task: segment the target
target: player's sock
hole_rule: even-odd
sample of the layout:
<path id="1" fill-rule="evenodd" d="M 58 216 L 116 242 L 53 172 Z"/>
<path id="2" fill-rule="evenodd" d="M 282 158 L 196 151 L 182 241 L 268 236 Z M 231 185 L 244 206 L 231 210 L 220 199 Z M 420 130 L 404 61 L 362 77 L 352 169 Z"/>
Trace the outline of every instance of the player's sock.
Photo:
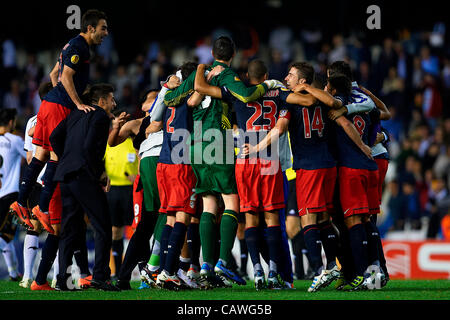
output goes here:
<path id="1" fill-rule="evenodd" d="M 220 254 L 219 258 L 223 261 L 230 262 L 232 249 L 234 245 L 237 230 L 238 226 L 238 220 L 236 211 L 226 209 L 228 210 L 224 210 L 220 224 L 220 237 L 221 241 L 220 248 Z"/>
<path id="2" fill-rule="evenodd" d="M 177 260 L 178 262 L 186 234 L 187 227 L 184 223 L 180 222 L 176 222 L 171 232 L 168 244 L 164 267 L 161 268 L 165 269 L 171 276 L 175 273 L 177 265 Z"/>
<path id="3" fill-rule="evenodd" d="M 378 255 L 378 250 L 379 234 L 377 229 L 370 220 L 368 222 L 364 223 L 367 239 L 367 249 L 368 265 L 374 265 L 379 267 L 380 265 L 380 259 Z"/>
<path id="4" fill-rule="evenodd" d="M 203 261 L 210 264 L 210 265 L 214 265 L 215 258 L 214 257 L 215 253 L 216 239 L 217 239 L 215 231 L 216 229 L 215 216 L 211 213 L 207 212 L 203 212 L 200 219 L 199 230 L 203 260 Z"/>
<path id="5" fill-rule="evenodd" d="M 329 270 L 333 268 L 336 264 L 336 255 L 338 242 L 337 241 L 337 235 L 335 230 L 330 221 L 326 221 L 318 225 L 320 230 L 320 236 L 322 244 L 326 257 L 327 261 L 327 265 L 326 269 Z"/>
<path id="6" fill-rule="evenodd" d="M 29 279 L 33 279 L 33 268 L 35 261 L 36 256 L 39 249 L 39 234 L 34 231 L 28 230 L 25 236 L 24 240 L 23 255 L 24 267 L 24 271 L 23 278 Z"/>
<path id="7" fill-rule="evenodd" d="M 160 245 L 161 245 L 160 250 L 160 268 L 162 271 L 166 264 L 166 259 L 168 251 L 168 247 L 169 243 L 170 235 L 173 229 L 173 227 L 167 224 L 166 224 L 163 229 L 161 236 L 161 240 Z"/>
<path id="8" fill-rule="evenodd" d="M 160 267 L 161 240 L 162 232 L 165 226 L 167 219 L 167 215 L 165 214 L 160 213 L 158 216 L 154 230 L 154 235 L 153 233 L 154 240 L 153 242 L 151 254 L 148 263 L 150 271 L 155 271 L 159 269 Z"/>
<path id="9" fill-rule="evenodd" d="M 187 241 L 189 249 L 189 251 L 191 259 L 191 265 L 198 267 L 200 266 L 199 258 L 200 256 L 200 243 L 199 224 L 197 223 L 190 223 L 187 230 Z"/>
<path id="10" fill-rule="evenodd" d="M 57 254 L 59 242 L 59 237 L 52 234 L 48 234 L 46 240 L 42 249 L 41 258 L 37 274 L 35 280 L 37 284 L 42 285 L 46 283 L 48 274 L 52 266 Z"/>
<path id="11" fill-rule="evenodd" d="M 320 231 L 317 224 L 312 224 L 304 227 L 304 239 L 309 256 L 311 264 L 311 266 L 315 273 L 315 275 L 319 275 L 321 271 L 321 267 L 323 266 L 321 254 L 321 250 Z"/>
<path id="12" fill-rule="evenodd" d="M 159 269 L 160 263 L 160 242 L 156 240 L 155 240 L 151 254 L 148 263 L 149 266 L 151 271 L 155 271 Z"/>
<path id="13" fill-rule="evenodd" d="M 15 249 L 13 243 L 13 241 L 7 241 L 2 237 L 0 237 L 0 248 L 1 250 L 7 266 L 9 274 L 12 278 L 16 278 L 18 275 L 18 267 L 17 258 L 15 253 Z"/>
<path id="14" fill-rule="evenodd" d="M 51 199 L 53 195 L 55 189 L 57 185 L 57 182 L 53 181 L 54 176 L 58 165 L 58 161 L 49 160 L 51 161 L 48 161 L 44 176 L 44 186 L 41 192 L 39 202 L 39 208 L 43 213 L 48 213 L 49 205 Z"/>
<path id="15" fill-rule="evenodd" d="M 123 238 L 120 239 L 112 240 L 111 249 L 112 249 L 112 253 L 114 260 L 116 271 L 116 275 L 118 275 L 122 264 L 123 254 L 124 245 L 123 244 Z"/>
<path id="16" fill-rule="evenodd" d="M 246 272 L 247 268 L 248 256 L 248 248 L 245 239 L 241 239 L 240 241 L 239 239 L 240 247 L 240 268 L 242 272 Z"/>
<path id="17" fill-rule="evenodd" d="M 259 247 L 260 240 L 259 237 L 259 232 L 257 227 L 250 227 L 245 230 L 245 238 L 247 245 L 248 251 L 250 255 L 251 260 L 254 267 L 254 269 L 257 264 L 261 266 Z"/>
<path id="18" fill-rule="evenodd" d="M 363 224 L 359 223 L 351 227 L 349 231 L 350 244 L 354 261 L 356 276 L 363 276 L 366 270 L 368 265 L 367 260 L 367 241 L 366 232 Z"/>
<path id="19" fill-rule="evenodd" d="M 296 274 L 298 279 L 303 279 L 305 276 L 303 261 L 303 255 L 302 251 L 303 243 L 303 233 L 301 229 L 291 240 L 292 248 L 292 249 L 294 257 L 294 264 L 295 272 Z"/>
<path id="20" fill-rule="evenodd" d="M 378 237 L 377 243 L 379 244 L 377 245 L 378 251 L 378 255 L 380 263 L 380 266 L 385 274 L 388 275 L 388 273 L 386 265 L 386 260 L 384 254 L 383 246 L 382 245 L 381 238 L 379 230 L 377 226 L 377 215 L 371 215 L 370 218 L 374 227 L 378 233 L 379 236 Z"/>
<path id="21" fill-rule="evenodd" d="M 282 237 L 281 233 L 281 229 L 280 225 L 275 225 L 273 226 L 268 226 L 267 231 L 267 243 L 269 251 L 269 260 L 270 258 L 269 269 L 271 271 L 278 272 L 278 266 L 280 265 L 281 249 L 282 251 L 281 242 Z"/>
<path id="22" fill-rule="evenodd" d="M 45 162 L 43 162 L 34 157 L 33 157 L 29 165 L 25 169 L 23 173 L 22 180 L 19 187 L 18 203 L 26 208 L 27 202 L 35 184 L 38 177 L 41 171 L 45 167 Z"/>
<path id="23" fill-rule="evenodd" d="M 283 281 L 291 283 L 294 281 L 293 274 L 292 261 L 290 252 L 289 241 L 286 231 L 286 227 L 285 220 L 286 220 L 285 213 L 285 208 L 278 211 L 280 223 L 281 231 L 281 245 L 282 249 L 280 255 L 280 264 L 279 273 Z M 285 184 L 287 187 L 287 178 Z"/>
<path id="24" fill-rule="evenodd" d="M 179 269 L 180 269 L 186 272 L 188 271 L 191 265 L 191 258 L 187 258 L 180 256 L 179 261 Z"/>

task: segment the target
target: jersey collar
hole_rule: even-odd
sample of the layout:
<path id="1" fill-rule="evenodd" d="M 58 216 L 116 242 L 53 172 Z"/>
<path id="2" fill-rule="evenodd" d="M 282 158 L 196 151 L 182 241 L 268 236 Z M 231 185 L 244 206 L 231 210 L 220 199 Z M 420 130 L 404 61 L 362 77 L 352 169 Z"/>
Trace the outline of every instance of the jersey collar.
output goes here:
<path id="1" fill-rule="evenodd" d="M 218 65 L 223 66 L 225 68 L 229 68 L 231 67 L 226 64 L 221 62 L 220 62 L 216 60 L 215 60 L 212 66 L 213 68 Z"/>

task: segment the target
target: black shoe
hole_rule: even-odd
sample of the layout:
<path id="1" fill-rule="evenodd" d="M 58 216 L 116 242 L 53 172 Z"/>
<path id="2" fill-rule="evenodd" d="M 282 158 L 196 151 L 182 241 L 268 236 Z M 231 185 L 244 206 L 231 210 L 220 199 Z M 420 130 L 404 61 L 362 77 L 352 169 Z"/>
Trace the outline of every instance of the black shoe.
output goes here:
<path id="1" fill-rule="evenodd" d="M 75 287 L 75 285 L 73 285 L 70 289 L 64 282 L 63 284 L 58 281 L 55 286 L 55 290 L 58 291 L 67 291 L 72 292 L 81 291 L 81 289 Z"/>
<path id="2" fill-rule="evenodd" d="M 117 280 L 115 286 L 121 290 L 130 290 L 132 289 L 129 281 L 123 280 L 119 280 L 121 279 Z"/>
<path id="3" fill-rule="evenodd" d="M 92 279 L 94 280 L 91 280 L 91 287 L 98 290 L 107 291 L 120 291 L 122 290 L 118 287 L 112 284 L 110 280 L 104 281 L 96 280 Z"/>

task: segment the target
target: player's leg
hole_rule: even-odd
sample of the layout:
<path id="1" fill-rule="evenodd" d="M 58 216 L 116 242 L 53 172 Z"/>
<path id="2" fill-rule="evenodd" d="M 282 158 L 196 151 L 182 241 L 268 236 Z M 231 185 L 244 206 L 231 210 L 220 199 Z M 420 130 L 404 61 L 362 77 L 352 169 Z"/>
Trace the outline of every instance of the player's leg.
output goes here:
<path id="1" fill-rule="evenodd" d="M 268 248 L 269 254 L 269 271 L 267 283 L 268 287 L 272 289 L 278 289 L 282 288 L 282 282 L 279 278 L 279 269 L 281 265 L 282 240 L 282 236 L 280 223 L 279 216 L 277 211 L 267 211 L 263 213 L 267 227 L 266 232 L 266 240 Z"/>
<path id="2" fill-rule="evenodd" d="M 222 194 L 222 198 L 224 202 L 225 208 L 222 215 L 220 223 L 220 248 L 219 259 L 214 269 L 219 276 L 224 277 L 240 285 L 245 285 L 247 282 L 229 268 L 231 267 L 226 265 L 230 262 L 238 225 L 239 199 L 237 192 L 232 194 Z"/>
<path id="3" fill-rule="evenodd" d="M 238 270 L 238 275 L 244 279 L 246 278 L 248 279 L 247 271 L 248 255 L 248 249 L 245 238 L 245 216 L 244 214 L 240 214 L 238 218 L 239 218 L 239 220 L 237 232 L 237 237 L 239 242 L 240 254 L 240 266 Z"/>
<path id="4" fill-rule="evenodd" d="M 378 167 L 379 178 L 378 183 L 378 189 L 379 205 L 381 206 L 382 197 L 383 191 L 382 189 L 385 177 L 388 169 L 389 163 L 388 159 L 375 159 Z M 389 280 L 389 274 L 386 265 L 386 261 L 380 235 L 379 237 L 378 246 L 378 253 L 380 260 L 380 265 L 382 269 L 384 275 L 384 279 L 382 280 L 381 287 L 385 286 Z M 377 215 L 371 215 L 371 219 L 373 224 L 376 229 L 379 236 L 380 234 L 377 226 Z"/>
<path id="5" fill-rule="evenodd" d="M 288 180 L 285 172 L 282 173 L 283 179 L 283 195 L 285 208 L 280 208 L 278 211 L 282 235 L 281 243 L 282 247 L 281 258 L 280 264 L 279 273 L 281 277 L 284 282 L 284 289 L 293 289 L 294 287 L 293 283 L 294 279 L 293 276 L 292 263 L 292 259 L 289 244 L 289 240 L 286 231 L 286 211 L 289 193 L 289 189 Z"/>
<path id="6" fill-rule="evenodd" d="M 260 253 L 259 246 L 261 241 L 260 236 L 261 234 L 258 228 L 259 224 L 259 213 L 251 212 L 245 212 L 245 238 L 252 263 L 253 266 L 255 286 L 256 290 L 260 290 L 266 287 L 264 271 L 260 259 Z"/>
<path id="7" fill-rule="evenodd" d="M 359 214 L 355 214 L 349 216 L 345 218 L 345 222 L 349 231 L 350 245 L 352 251 L 352 255 L 354 260 L 355 272 L 356 276 L 346 289 L 344 286 L 344 290 L 348 289 L 349 290 L 358 288 L 364 279 L 364 275 L 366 271 L 368 266 L 367 251 L 367 236 L 365 228 L 363 222 L 363 215 Z"/>
<path id="8" fill-rule="evenodd" d="M 160 265 L 162 270 L 157 279 L 157 284 L 164 288 L 175 290 L 178 290 L 182 288 L 182 284 L 176 273 L 178 262 L 185 238 L 188 224 L 190 223 L 190 215 L 184 212 L 178 211 L 174 216 L 168 215 L 168 223 L 172 223 L 173 217 L 174 218 L 172 230 L 168 239 L 167 253 L 165 258 L 161 260 L 165 263 Z"/>
<path id="9" fill-rule="evenodd" d="M 200 218 L 199 231 L 202 255 L 203 263 L 200 272 L 200 282 L 205 284 L 205 287 L 209 285 L 207 282 L 208 278 L 212 276 L 215 259 L 215 248 L 217 239 L 216 228 L 216 215 L 218 211 L 218 205 L 216 196 L 210 194 L 202 196 L 203 202 L 203 211 Z"/>
<path id="10" fill-rule="evenodd" d="M 50 222 L 49 207 L 50 201 L 52 197 L 56 187 L 58 183 L 53 180 L 58 164 L 58 157 L 51 149 L 50 154 L 50 160 L 48 161 L 43 180 L 44 180 L 44 186 L 41 192 L 38 206 L 35 206 L 32 210 L 32 214 L 40 221 L 43 226 L 49 233 L 54 233 Z"/>
<path id="11" fill-rule="evenodd" d="M 33 268 L 35 263 L 35 259 L 39 248 L 39 235 L 42 231 L 42 227 L 37 219 L 31 217 L 30 221 L 33 225 L 33 230 L 27 230 L 24 240 L 23 254 L 24 268 L 24 273 L 23 278 L 19 285 L 27 289 L 32 283 L 34 278 L 33 273 Z M 37 203 L 39 199 L 39 195 L 42 187 L 40 183 L 35 183 L 34 187 L 29 199 L 27 207 L 33 207 Z"/>
<path id="12" fill-rule="evenodd" d="M 196 281 L 193 278 L 189 277 L 188 273 L 191 265 L 191 250 L 190 246 L 188 242 L 187 232 L 186 230 L 186 234 L 183 246 L 181 249 L 181 253 L 179 258 L 178 269 L 176 273 L 179 279 L 190 288 L 199 288 L 199 286 Z M 192 218 L 191 216 L 191 220 L 192 222 Z M 188 228 L 186 229 L 189 229 L 189 225 Z"/>
<path id="13" fill-rule="evenodd" d="M 28 202 L 32 193 L 38 177 L 40 173 L 44 167 L 49 158 L 50 154 L 49 150 L 45 149 L 41 146 L 36 146 L 36 152 L 29 165 L 25 167 L 19 187 L 19 192 L 18 196 L 17 201 L 11 204 L 10 211 L 13 214 L 17 215 L 20 220 L 24 223 L 30 227 L 34 227 L 33 226 L 30 221 L 32 215 L 30 211 L 28 206 Z M 34 216 L 33 218 L 37 220 Z"/>
<path id="14" fill-rule="evenodd" d="M 191 258 L 191 263 L 187 274 L 190 279 L 196 281 L 199 276 L 200 266 L 200 240 L 199 227 L 200 219 L 196 217 L 192 217 L 191 222 L 188 227 L 187 234 L 187 241 L 189 249 L 189 254 Z"/>
<path id="15" fill-rule="evenodd" d="M 175 213 L 172 212 L 167 214 L 167 218 L 166 223 L 162 229 L 160 245 L 160 263 L 159 268 L 162 272 L 166 265 L 166 260 L 168 252 L 169 241 L 171 233 L 172 233 L 173 227 L 175 225 L 176 219 Z"/>
<path id="16" fill-rule="evenodd" d="M 152 274 L 148 276 L 152 279 L 155 280 L 160 268 L 161 241 L 162 236 L 162 232 L 167 221 L 167 215 L 164 213 L 159 213 L 158 216 L 153 235 L 153 243 L 151 247 L 151 254 L 147 264 L 147 267 Z"/>
<path id="17" fill-rule="evenodd" d="M 131 289 L 130 283 L 131 275 L 136 265 L 136 264 L 141 265 L 140 270 L 141 280 L 145 282 L 148 286 L 154 286 L 155 283 L 151 273 L 159 268 L 159 258 L 154 270 L 151 271 L 147 263 L 149 260 L 151 252 L 149 243 L 151 237 L 155 230 L 158 221 L 163 221 L 166 219 L 159 218 L 166 215 L 160 215 L 154 212 L 149 212 L 142 210 L 141 219 L 136 228 L 128 244 L 121 268 L 118 272 L 118 280 L 115 284 L 122 290 L 127 290 Z M 158 251 L 159 249 L 159 242 L 160 238 L 158 238 Z M 158 259 L 159 257 L 159 251 L 158 253 Z"/>

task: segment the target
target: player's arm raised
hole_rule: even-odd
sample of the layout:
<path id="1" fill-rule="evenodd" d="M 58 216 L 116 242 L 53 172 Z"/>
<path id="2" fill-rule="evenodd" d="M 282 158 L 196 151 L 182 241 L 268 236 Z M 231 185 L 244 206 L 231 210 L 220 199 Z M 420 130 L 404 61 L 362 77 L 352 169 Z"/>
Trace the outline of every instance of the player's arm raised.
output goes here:
<path id="1" fill-rule="evenodd" d="M 340 126 L 341 126 L 348 136 L 362 151 L 368 158 L 373 159 L 372 154 L 371 148 L 365 144 L 362 140 L 360 135 L 355 126 L 346 118 L 341 116 L 335 120 L 334 121 Z"/>
<path id="2" fill-rule="evenodd" d="M 178 86 L 175 88 L 169 88 L 169 89 L 164 96 L 164 104 L 169 107 L 174 106 L 174 107 L 180 105 L 183 100 L 190 94 L 194 92 L 194 88 L 195 70 Z"/>
<path id="3" fill-rule="evenodd" d="M 207 81 L 204 74 L 207 66 L 204 64 L 198 64 L 197 71 L 195 77 L 194 85 L 194 89 L 199 95 L 194 96 L 193 100 L 187 103 L 190 106 L 195 106 L 195 103 L 201 98 L 200 103 L 205 95 L 212 96 L 213 98 L 222 99 L 222 93 L 220 88 L 216 86 L 210 85 Z"/>
<path id="4" fill-rule="evenodd" d="M 330 94 L 327 91 L 312 87 L 312 86 L 306 83 L 301 83 L 303 84 L 298 84 L 293 90 L 293 91 L 299 93 L 297 92 L 305 91 L 309 93 L 318 100 L 325 104 L 326 105 L 334 109 L 337 109 L 342 107 L 343 105 L 341 100 L 335 98 Z"/>
<path id="5" fill-rule="evenodd" d="M 78 95 L 76 91 L 73 79 L 73 77 L 76 71 L 70 67 L 66 65 L 65 64 L 61 77 L 61 82 L 63 85 L 67 93 L 71 99 L 78 109 L 85 112 L 94 111 L 95 109 L 94 107 L 84 104 Z"/>
<path id="6" fill-rule="evenodd" d="M 360 85 L 359 88 L 365 93 L 372 99 L 376 106 L 380 111 L 380 120 L 388 120 L 391 118 L 391 114 L 390 112 L 384 103 L 370 91 L 364 87 Z"/>
<path id="7" fill-rule="evenodd" d="M 119 145 L 123 142 L 130 136 L 132 132 L 133 126 L 136 126 L 136 120 L 126 122 L 130 115 L 123 111 L 119 116 L 114 118 L 112 121 L 112 129 L 109 134 L 108 139 L 108 145 L 112 147 Z"/>

